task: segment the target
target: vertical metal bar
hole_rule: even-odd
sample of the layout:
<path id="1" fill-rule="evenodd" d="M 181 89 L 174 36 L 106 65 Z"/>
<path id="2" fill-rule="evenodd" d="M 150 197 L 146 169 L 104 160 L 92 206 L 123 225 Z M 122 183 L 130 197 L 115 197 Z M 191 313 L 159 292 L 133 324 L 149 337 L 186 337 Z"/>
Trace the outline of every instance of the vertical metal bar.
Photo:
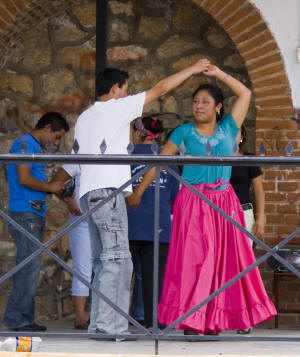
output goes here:
<path id="1" fill-rule="evenodd" d="M 95 77 L 96 79 L 99 73 L 105 68 L 106 64 L 106 60 L 107 38 L 107 0 L 96 0 L 96 60 Z M 96 85 L 95 88 L 96 90 Z"/>
<path id="2" fill-rule="evenodd" d="M 154 255 L 153 278 L 153 332 L 157 337 L 158 331 L 157 311 L 158 299 L 158 282 L 159 258 L 158 260 L 159 254 L 159 228 L 160 206 L 160 167 L 156 165 L 155 186 L 155 197 L 154 208 L 155 212 L 154 213 Z M 156 336 L 155 341 L 155 355 L 158 355 L 158 339 Z"/>

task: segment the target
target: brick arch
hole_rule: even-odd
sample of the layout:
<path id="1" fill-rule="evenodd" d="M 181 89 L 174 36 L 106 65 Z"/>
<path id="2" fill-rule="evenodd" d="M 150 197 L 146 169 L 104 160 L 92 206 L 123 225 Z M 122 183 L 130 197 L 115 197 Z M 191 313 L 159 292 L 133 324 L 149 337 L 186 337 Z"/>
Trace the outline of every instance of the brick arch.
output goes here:
<path id="1" fill-rule="evenodd" d="M 257 8 L 248 0 L 190 0 L 212 16 L 219 25 L 226 31 L 244 60 L 252 85 L 256 109 L 256 149 L 263 142 L 267 150 L 267 155 L 285 155 L 285 148 L 290 140 L 294 148 L 293 155 L 300 155 L 300 135 L 299 131 L 300 123 L 292 117 L 294 112 L 291 96 L 291 91 L 280 50 L 277 43 Z M 266 224 L 264 239 L 268 245 L 275 245 L 283 238 L 294 231 L 299 223 L 298 213 L 300 209 L 299 198 L 300 183 L 299 185 L 300 168 L 289 168 L 289 170 L 273 167 L 264 167 L 265 210 Z M 299 244 L 299 239 L 293 239 L 292 244 Z M 269 280 L 268 271 L 265 276 Z"/>
<path id="2" fill-rule="evenodd" d="M 297 123 L 291 119 L 293 113 L 293 109 L 290 86 L 286 73 L 282 57 L 277 43 L 257 8 L 247 0 L 190 0 L 213 17 L 218 23 L 228 34 L 244 60 L 252 83 L 253 90 L 257 112 L 256 128 L 257 148 L 263 139 L 269 154 L 277 155 L 284 150 L 288 140 L 294 139 L 288 135 L 280 135 L 280 129 L 287 130 L 297 128 Z M 298 149 L 296 142 L 294 148 Z"/>
<path id="3" fill-rule="evenodd" d="M 19 41 L 22 37 L 23 34 L 31 29 L 43 19 L 61 15 L 68 5 L 76 5 L 85 3 L 87 0 L 1 0 L 0 5 L 0 70 L 1 70 L 10 56 L 13 55 L 14 49 L 17 48 Z"/>

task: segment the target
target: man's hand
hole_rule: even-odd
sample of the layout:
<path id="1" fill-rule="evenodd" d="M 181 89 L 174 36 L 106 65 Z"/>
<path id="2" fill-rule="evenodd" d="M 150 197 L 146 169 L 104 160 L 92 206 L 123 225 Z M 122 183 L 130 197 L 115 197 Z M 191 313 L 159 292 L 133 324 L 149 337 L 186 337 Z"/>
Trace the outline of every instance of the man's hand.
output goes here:
<path id="1" fill-rule="evenodd" d="M 125 198 L 126 204 L 128 209 L 132 207 L 133 207 L 135 211 L 139 205 L 141 201 L 141 195 L 136 191 L 135 190 L 132 194 L 126 197 Z"/>

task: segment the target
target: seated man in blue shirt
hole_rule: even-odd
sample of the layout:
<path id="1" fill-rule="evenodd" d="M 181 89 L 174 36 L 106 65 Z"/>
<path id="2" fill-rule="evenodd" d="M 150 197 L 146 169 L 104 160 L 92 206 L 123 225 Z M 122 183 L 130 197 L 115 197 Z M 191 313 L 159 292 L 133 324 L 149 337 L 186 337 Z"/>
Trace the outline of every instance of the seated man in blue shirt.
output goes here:
<path id="1" fill-rule="evenodd" d="M 59 193 L 63 188 L 64 182 L 57 182 L 47 183 L 44 165 L 40 163 L 23 163 L 19 164 L 13 163 L 8 165 L 7 173 L 10 199 L 8 208 L 10 217 L 39 240 L 43 241 L 46 211 L 46 192 L 55 193 Z M 32 260 L 13 276 L 13 287 L 9 299 L 8 299 L 3 321 L 5 327 L 13 331 L 46 331 L 46 326 L 38 325 L 35 321 L 35 294 L 40 270 L 41 258 L 41 254 Z M 38 154 L 42 153 L 43 148 L 51 146 L 56 147 L 69 128 L 68 124 L 63 116 L 56 112 L 49 112 L 42 116 L 32 131 L 16 139 L 10 149 L 10 153 L 34 153 Z M 37 245 L 32 242 L 17 229 L 9 224 L 9 231 L 16 245 L 17 250 L 16 259 L 16 265 L 38 249 Z"/>

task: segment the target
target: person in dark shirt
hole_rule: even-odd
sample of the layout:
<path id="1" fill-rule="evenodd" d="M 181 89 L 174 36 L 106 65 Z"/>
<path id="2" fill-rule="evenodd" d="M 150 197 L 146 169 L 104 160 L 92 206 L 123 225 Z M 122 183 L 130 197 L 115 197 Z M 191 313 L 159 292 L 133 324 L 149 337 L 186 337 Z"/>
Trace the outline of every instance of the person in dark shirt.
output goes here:
<path id="1" fill-rule="evenodd" d="M 247 230 L 255 235 L 259 238 L 262 238 L 264 231 L 264 202 L 265 204 L 262 177 L 262 171 L 260 167 L 244 166 L 233 166 L 230 181 L 239 199 L 244 212 L 246 228 Z M 246 141 L 246 131 L 244 126 L 242 126 L 236 138 L 236 143 L 239 147 L 238 155 L 254 155 L 248 152 L 243 152 L 242 148 Z M 255 203 L 255 214 L 254 216 L 253 206 L 250 195 L 251 185 L 253 188 Z M 252 329 L 238 329 L 237 334 L 249 334 Z M 251 245 L 254 247 L 253 241 L 250 238 Z"/>
<path id="2" fill-rule="evenodd" d="M 230 182 L 232 185 L 239 199 L 243 209 L 244 210 L 245 220 L 247 230 L 251 232 L 259 238 L 263 238 L 265 222 L 264 211 L 264 207 L 265 203 L 261 167 L 247 167 L 233 166 Z M 246 141 L 246 132 L 243 126 L 237 136 L 237 141 L 240 149 L 237 155 L 254 155 L 247 152 L 243 153 L 241 147 Z M 253 211 L 253 206 L 250 197 L 251 184 L 253 188 L 255 203 L 255 215 Z"/>
<path id="3" fill-rule="evenodd" d="M 146 327 L 152 327 L 152 322 L 153 316 L 152 312 L 153 298 L 153 269 L 154 247 L 154 202 L 155 180 L 147 189 L 143 195 L 141 203 L 137 209 L 129 209 L 128 214 L 128 222 L 130 250 L 131 251 L 134 268 L 136 270 L 139 258 L 141 263 L 142 283 L 142 291 L 144 307 L 144 323 Z M 165 170 L 162 170 L 160 174 L 160 201 L 159 244 L 159 297 L 161 292 L 170 239 L 171 233 L 171 206 L 177 195 L 179 187 L 178 181 Z M 135 145 L 133 154 L 153 154 L 151 147 L 153 142 L 164 130 L 162 122 L 151 117 L 138 118 L 134 123 L 133 132 L 133 141 Z M 143 169 L 146 165 L 132 165 L 131 170 L 132 176 Z M 140 184 L 142 176 L 133 182 L 133 189 Z M 178 172 L 178 168 L 172 168 Z"/>

